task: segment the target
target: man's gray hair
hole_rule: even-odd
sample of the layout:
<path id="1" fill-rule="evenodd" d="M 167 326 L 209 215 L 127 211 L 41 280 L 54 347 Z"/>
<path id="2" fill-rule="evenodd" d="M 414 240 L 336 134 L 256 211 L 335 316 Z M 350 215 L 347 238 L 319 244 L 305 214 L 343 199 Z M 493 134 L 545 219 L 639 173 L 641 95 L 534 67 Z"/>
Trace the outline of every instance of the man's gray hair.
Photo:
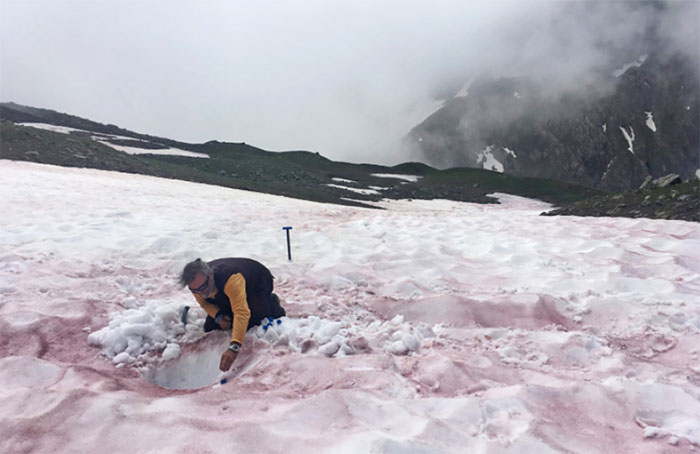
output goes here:
<path id="1" fill-rule="evenodd" d="M 204 261 L 198 258 L 193 261 L 186 264 L 182 272 L 179 277 L 178 282 L 183 286 L 187 285 L 195 279 L 198 273 L 200 272 L 206 276 L 208 276 L 212 268 Z"/>

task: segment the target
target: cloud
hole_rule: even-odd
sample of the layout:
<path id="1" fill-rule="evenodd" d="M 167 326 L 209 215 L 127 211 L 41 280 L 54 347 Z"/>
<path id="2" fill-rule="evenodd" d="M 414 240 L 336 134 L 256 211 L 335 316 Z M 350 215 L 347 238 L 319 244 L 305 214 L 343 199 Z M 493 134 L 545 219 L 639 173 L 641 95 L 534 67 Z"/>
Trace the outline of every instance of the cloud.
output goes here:
<path id="1" fill-rule="evenodd" d="M 545 80 L 554 92 L 594 86 L 611 61 L 638 55 L 650 41 L 646 33 L 654 23 L 667 49 L 697 55 L 697 2 L 519 1 L 472 2 L 456 1 L 393 1 L 371 2 L 310 0 L 293 2 L 208 2 L 194 6 L 190 2 L 52 1 L 15 2 L 5 0 L 0 21 L 0 98 L 59 110 L 143 132 L 186 141 L 201 142 L 214 139 L 245 142 L 270 150 L 307 149 L 341 161 L 400 163 L 400 138 L 441 104 L 439 99 L 455 92 L 461 84 L 478 74 L 523 75 Z"/>

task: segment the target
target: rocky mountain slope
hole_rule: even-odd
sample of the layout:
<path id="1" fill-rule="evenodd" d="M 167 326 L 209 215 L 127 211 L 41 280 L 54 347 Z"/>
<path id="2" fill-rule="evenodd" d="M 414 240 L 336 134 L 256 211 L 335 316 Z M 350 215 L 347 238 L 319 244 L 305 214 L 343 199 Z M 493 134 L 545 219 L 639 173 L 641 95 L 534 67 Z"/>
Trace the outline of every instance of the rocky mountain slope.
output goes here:
<path id="1" fill-rule="evenodd" d="M 364 164 L 362 165 L 331 161 L 318 154 L 304 151 L 270 152 L 242 143 L 228 143 L 213 141 L 202 144 L 190 144 L 136 133 L 110 125 L 105 125 L 62 113 L 4 102 L 0 107 L 0 158 L 76 167 L 87 167 L 201 182 L 322 202 L 350 205 L 369 206 L 367 202 L 388 198 L 446 199 L 482 203 L 495 203 L 495 199 L 486 196 L 494 192 L 502 192 L 544 200 L 562 206 L 603 192 L 578 185 L 543 179 L 518 178 L 480 169 L 461 168 L 441 171 L 423 164 L 409 163 L 391 167 Z M 386 174 L 412 175 L 416 178 L 387 178 Z"/>
<path id="2" fill-rule="evenodd" d="M 609 74 L 613 88 L 598 94 L 592 89 L 551 98 L 546 87 L 523 78 L 477 79 L 470 85 L 467 95 L 452 98 L 440 109 L 411 131 L 404 141 L 415 159 L 440 168 L 462 166 L 490 169 L 512 175 L 555 179 L 613 191 L 636 190 L 647 177 L 657 178 L 670 173 L 678 173 L 684 180 L 693 179 L 700 165 L 700 82 L 696 66 L 684 56 L 663 57 L 658 54 L 643 55 Z"/>
<path id="3" fill-rule="evenodd" d="M 670 219 L 700 222 L 700 181 L 696 180 L 682 182 L 678 175 L 673 174 L 668 177 L 663 177 L 640 189 L 617 194 L 607 194 L 596 196 L 577 202 L 572 203 L 560 208 L 542 214 L 546 216 L 569 215 L 580 216 Z"/>
<path id="4" fill-rule="evenodd" d="M 368 202 L 384 199 L 443 199 L 481 203 L 495 203 L 495 199 L 487 195 L 496 192 L 508 193 L 547 201 L 559 207 L 548 215 L 648 217 L 659 219 L 680 219 L 700 222 L 700 180 L 680 184 L 680 177 L 667 181 L 674 184 L 660 189 L 660 181 L 653 182 L 644 190 L 618 194 L 549 179 L 516 177 L 493 171 L 464 167 L 439 170 L 421 163 L 406 163 L 391 167 L 352 164 L 331 161 L 318 154 L 304 151 L 268 152 L 243 143 L 227 143 L 212 141 L 202 144 L 189 144 L 141 134 L 57 112 L 5 103 L 0 105 L 0 158 L 27 161 L 71 167 L 85 167 L 193 181 L 328 203 L 372 207 Z"/>

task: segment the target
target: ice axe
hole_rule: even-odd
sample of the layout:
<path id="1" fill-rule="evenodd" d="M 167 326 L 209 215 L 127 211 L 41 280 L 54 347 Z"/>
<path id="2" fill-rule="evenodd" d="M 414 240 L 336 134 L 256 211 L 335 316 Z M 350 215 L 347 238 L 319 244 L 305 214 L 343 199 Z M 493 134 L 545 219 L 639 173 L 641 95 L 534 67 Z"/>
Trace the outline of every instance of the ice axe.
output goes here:
<path id="1" fill-rule="evenodd" d="M 288 258 L 289 261 L 292 261 L 291 253 L 290 238 L 290 232 L 289 232 L 292 228 L 291 226 L 287 226 L 282 228 L 282 229 L 286 231 L 287 246 Z"/>
<path id="2" fill-rule="evenodd" d="M 190 306 L 185 306 L 182 311 L 181 314 L 180 319 L 184 326 L 188 325 L 187 324 L 187 319 L 188 311 L 190 310 Z"/>

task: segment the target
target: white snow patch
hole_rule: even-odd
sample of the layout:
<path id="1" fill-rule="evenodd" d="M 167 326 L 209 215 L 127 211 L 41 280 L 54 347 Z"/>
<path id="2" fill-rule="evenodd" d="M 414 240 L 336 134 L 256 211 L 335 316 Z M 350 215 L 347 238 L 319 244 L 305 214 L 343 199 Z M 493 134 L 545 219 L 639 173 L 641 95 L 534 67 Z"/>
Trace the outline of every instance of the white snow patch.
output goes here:
<path id="1" fill-rule="evenodd" d="M 116 150 L 133 155 L 143 154 L 160 155 L 181 156 L 185 157 L 204 158 L 210 158 L 207 154 L 188 151 L 176 148 L 156 149 L 147 149 L 129 146 L 117 145 L 94 136 L 93 139 Z M 133 138 L 126 138 L 130 140 L 137 140 Z"/>
<path id="2" fill-rule="evenodd" d="M 521 97 L 520 93 L 516 91 L 516 92 L 513 93 L 513 96 L 518 99 L 521 99 Z"/>
<path id="3" fill-rule="evenodd" d="M 469 89 L 474 79 L 470 79 L 461 87 L 459 91 L 455 96 L 456 97 L 467 97 L 469 92 Z"/>
<path id="4" fill-rule="evenodd" d="M 503 174 L 504 168 L 503 164 L 496 159 L 491 152 L 495 146 L 491 145 L 479 152 L 476 152 L 477 158 L 477 163 L 481 164 L 483 160 L 483 168 L 487 170 L 497 171 Z"/>
<path id="5" fill-rule="evenodd" d="M 84 133 L 91 134 L 92 132 L 74 128 L 49 124 L 37 123 L 17 123 L 17 125 L 26 127 L 30 127 L 38 129 L 51 131 L 65 134 L 69 134 L 73 132 Z"/>
<path id="6" fill-rule="evenodd" d="M 193 152 L 175 148 L 155 149 L 147 149 L 135 147 L 112 144 L 106 139 L 114 139 L 136 141 L 141 140 L 133 137 L 104 134 L 95 135 L 95 132 L 62 126 L 58 126 L 49 124 L 37 123 L 17 123 L 17 125 L 67 134 L 74 132 L 91 134 L 93 140 L 119 151 L 134 155 L 139 154 L 166 155 L 181 156 L 203 158 L 209 158 L 207 154 Z"/>
<path id="7" fill-rule="evenodd" d="M 381 178 L 391 178 L 400 179 L 411 182 L 415 182 L 422 178 L 421 176 L 410 175 L 398 174 L 371 174 L 371 176 L 373 176 Z"/>
<path id="8" fill-rule="evenodd" d="M 356 188 L 339 185 L 333 184 L 326 184 L 326 186 L 340 189 L 357 193 L 367 195 L 378 195 L 379 193 L 377 190 L 371 189 Z"/>
<path id="9" fill-rule="evenodd" d="M 624 65 L 620 68 L 612 72 L 613 77 L 619 77 L 623 75 L 626 71 L 632 67 L 639 67 L 645 62 L 647 58 L 647 54 L 643 54 L 636 60 L 632 62 L 628 63 Z"/>
<path id="10" fill-rule="evenodd" d="M 608 164 L 604 173 L 602 177 L 601 176 L 601 180 L 604 180 L 609 172 L 614 163 L 617 158 L 618 157 L 613 157 Z"/>
<path id="11" fill-rule="evenodd" d="M 607 131 L 607 124 L 603 124 L 602 127 L 603 132 L 606 133 Z"/>
<path id="12" fill-rule="evenodd" d="M 512 150 L 506 147 L 503 148 L 503 149 L 506 153 L 510 155 L 514 158 L 517 158 L 516 153 Z"/>
<path id="13" fill-rule="evenodd" d="M 332 180 L 333 181 L 339 182 L 342 183 L 355 183 L 355 181 L 347 179 L 337 177 L 333 177 Z"/>
<path id="14" fill-rule="evenodd" d="M 634 152 L 633 143 L 635 139 L 635 134 L 633 129 L 631 125 L 629 128 L 630 129 L 629 133 L 624 127 L 619 127 L 628 143 L 628 152 L 629 150 L 632 154 L 636 154 Z"/>
<path id="15" fill-rule="evenodd" d="M 653 116 L 651 111 L 645 113 L 647 117 L 647 118 L 645 123 L 648 128 L 654 132 L 658 131 L 657 130 L 655 123 L 653 119 Z"/>

